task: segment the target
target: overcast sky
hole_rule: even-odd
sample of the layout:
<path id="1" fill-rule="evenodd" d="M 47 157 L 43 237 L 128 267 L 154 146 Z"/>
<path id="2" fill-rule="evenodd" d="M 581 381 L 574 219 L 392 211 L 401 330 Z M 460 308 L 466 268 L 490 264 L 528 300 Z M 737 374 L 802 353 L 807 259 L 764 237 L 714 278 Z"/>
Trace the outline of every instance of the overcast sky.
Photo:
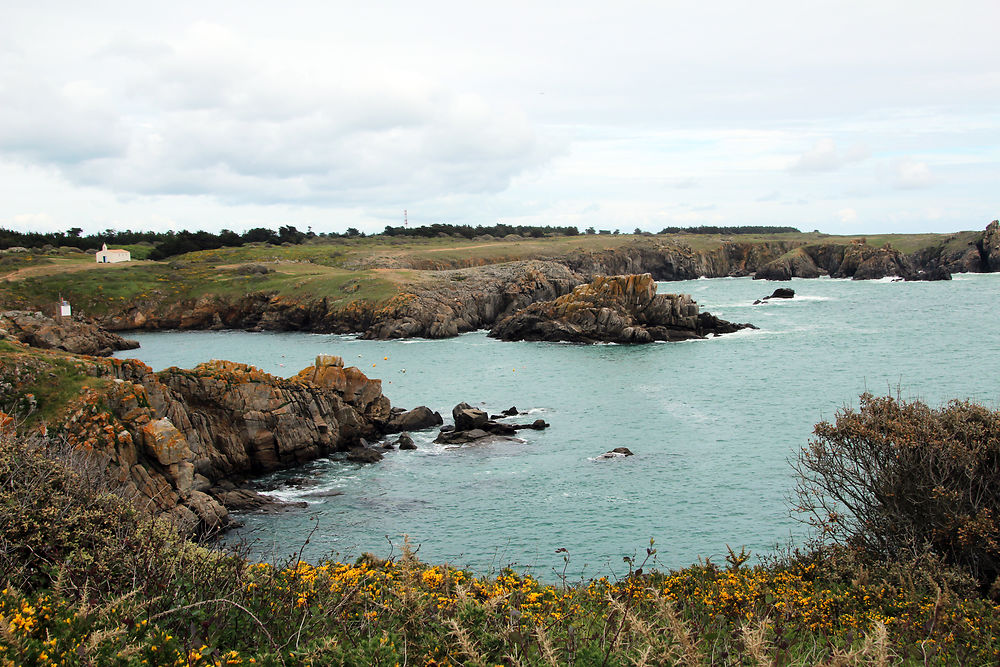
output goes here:
<path id="1" fill-rule="evenodd" d="M 404 208 L 411 224 L 534 224 L 656 231 L 668 225 L 789 225 L 832 233 L 979 230 L 1000 214 L 1000 1 L 591 2 L 303 2 L 46 2 L 0 7 L 0 226 L 21 230 L 232 229 L 289 224 L 318 232 L 402 224 Z"/>

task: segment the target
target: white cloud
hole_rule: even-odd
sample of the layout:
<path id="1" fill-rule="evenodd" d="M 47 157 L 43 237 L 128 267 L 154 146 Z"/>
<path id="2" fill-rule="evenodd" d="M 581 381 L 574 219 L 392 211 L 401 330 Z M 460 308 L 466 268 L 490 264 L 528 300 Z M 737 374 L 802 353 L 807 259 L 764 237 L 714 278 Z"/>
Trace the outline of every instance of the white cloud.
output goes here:
<path id="1" fill-rule="evenodd" d="M 1000 19 L 996 0 L 977 0 L 944 9 L 899 1 L 810 4 L 779 0 L 715 8 L 705 3 L 579 2 L 568 6 L 513 0 L 500 6 L 456 1 L 341 3 L 289 0 L 280 9 L 255 2 L 174 0 L 169 7 L 116 0 L 89 3 L 8 3 L 0 31 L 0 220 L 45 209 L 60 228 L 149 225 L 212 229 L 289 223 L 331 230 L 353 226 L 370 231 L 398 222 L 403 207 L 416 221 L 566 223 L 593 203 L 588 223 L 600 228 L 682 224 L 679 214 L 703 216 L 692 224 L 782 224 L 835 231 L 837 212 L 865 204 L 856 226 L 883 225 L 895 231 L 980 227 L 995 216 L 995 188 L 1000 179 L 1000 130 L 994 27 Z M 898 214 L 932 207 L 945 211 L 938 220 Z M 685 207 L 714 204 L 710 213 Z"/>
<path id="2" fill-rule="evenodd" d="M 43 82 L 28 83 L 26 73 L 4 87 L 5 95 L 0 96 L 0 149 L 39 164 L 56 166 L 72 181 L 128 195 L 206 195 L 226 201 L 265 204 L 284 202 L 317 203 L 404 202 L 457 193 L 497 192 L 506 188 L 513 176 L 550 158 L 553 149 L 539 140 L 528 118 L 514 106 L 489 103 L 478 95 L 458 93 L 407 72 L 362 68 L 324 67 L 269 64 L 226 28 L 199 22 L 170 44 L 113 44 L 99 53 L 104 64 L 126 55 L 128 68 L 123 80 L 69 82 L 61 86 Z M 117 86 L 116 95 L 127 102 L 119 112 L 109 102 L 106 86 Z"/>
<path id="3" fill-rule="evenodd" d="M 851 208 L 846 208 L 838 211 L 837 215 L 841 223 L 852 223 L 858 221 L 858 215 L 855 209 Z"/>
<path id="4" fill-rule="evenodd" d="M 930 187 L 934 182 L 934 178 L 926 162 L 909 159 L 903 159 L 895 163 L 893 167 L 893 186 L 898 189 L 922 189 Z"/>
<path id="5" fill-rule="evenodd" d="M 810 172 L 835 171 L 847 164 L 864 160 L 869 157 L 870 151 L 866 146 L 859 144 L 852 145 L 845 151 L 839 150 L 833 139 L 824 138 L 817 141 L 812 148 L 806 151 L 792 161 L 788 168 L 794 172 Z"/>

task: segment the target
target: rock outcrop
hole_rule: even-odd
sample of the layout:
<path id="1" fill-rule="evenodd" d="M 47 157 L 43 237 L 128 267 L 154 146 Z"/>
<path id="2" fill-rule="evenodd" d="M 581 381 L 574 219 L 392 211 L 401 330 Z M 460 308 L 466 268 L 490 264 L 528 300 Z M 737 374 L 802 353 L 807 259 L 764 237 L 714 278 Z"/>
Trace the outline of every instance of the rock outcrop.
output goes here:
<path id="1" fill-rule="evenodd" d="M 379 439 L 392 407 L 381 393 L 381 381 L 368 378 L 356 368 L 345 368 L 339 357 L 320 355 L 313 366 L 286 380 L 247 365 L 222 361 L 209 362 L 188 370 L 172 368 L 154 374 L 149 367 L 135 360 L 96 360 L 81 367 L 89 373 L 104 378 L 104 385 L 87 388 L 60 428 L 70 443 L 102 456 L 113 475 L 131 492 L 155 512 L 170 515 L 189 531 L 205 533 L 226 528 L 230 521 L 226 504 L 243 502 L 233 483 L 270 471 L 299 464 L 341 450 L 353 460 L 371 461 L 381 457 L 374 449 L 362 449 L 365 439 Z"/>
<path id="2" fill-rule="evenodd" d="M 489 416 L 487 412 L 463 402 L 456 405 L 451 412 L 455 424 L 443 427 L 435 440 L 436 443 L 455 444 L 466 444 L 485 440 L 511 438 L 520 430 L 527 429 L 544 430 L 550 425 L 540 418 L 529 424 L 511 424 L 499 422 Z"/>
<path id="3" fill-rule="evenodd" d="M 493 265 L 480 268 L 441 272 L 430 281 L 413 287 L 412 291 L 400 295 L 378 311 L 376 319 L 363 335 L 367 338 L 382 339 L 414 337 L 443 338 L 489 326 L 498 319 L 538 301 L 552 299 L 568 292 L 581 282 L 581 278 L 561 264 L 551 262 L 525 261 Z"/>
<path id="4" fill-rule="evenodd" d="M 385 433 L 394 433 L 406 431 L 417 431 L 435 427 L 444 423 L 440 413 L 432 411 L 427 406 L 420 406 L 408 411 L 394 412 L 385 426 Z"/>
<path id="5" fill-rule="evenodd" d="M 983 266 L 983 270 L 987 272 L 995 272 L 1000 271 L 1000 221 L 994 220 L 986 227 L 983 238 L 977 245 Z"/>
<path id="6" fill-rule="evenodd" d="M 139 348 L 139 343 L 122 337 L 80 319 L 67 317 L 57 320 L 37 311 L 0 311 L 0 331 L 34 347 L 46 349 L 57 349 L 74 353 L 97 356 L 110 356 L 114 351 Z"/>
<path id="7" fill-rule="evenodd" d="M 551 301 L 536 303 L 498 322 L 488 335 L 502 340 L 565 341 L 585 343 L 605 342 L 628 343 L 647 343 L 655 341 L 674 341 L 704 338 L 711 334 L 730 333 L 753 325 L 729 323 L 706 313 L 700 313 L 697 305 L 688 295 L 656 294 L 656 283 L 649 274 L 637 275 L 600 277 L 587 284 L 578 287 L 571 293 Z"/>
<path id="8" fill-rule="evenodd" d="M 753 302 L 754 305 L 765 303 L 772 299 L 792 299 L 795 295 L 795 290 L 788 288 L 778 288 L 773 291 L 771 295 L 758 299 Z"/>
<path id="9" fill-rule="evenodd" d="M 782 281 L 791 280 L 792 277 L 815 278 L 824 275 L 824 271 L 818 267 L 815 261 L 805 249 L 799 247 L 764 265 L 755 272 L 754 279 L 762 279 Z"/>
<path id="10" fill-rule="evenodd" d="M 618 447 L 596 457 L 595 460 L 607 460 L 627 457 L 635 455 L 628 447 Z"/>

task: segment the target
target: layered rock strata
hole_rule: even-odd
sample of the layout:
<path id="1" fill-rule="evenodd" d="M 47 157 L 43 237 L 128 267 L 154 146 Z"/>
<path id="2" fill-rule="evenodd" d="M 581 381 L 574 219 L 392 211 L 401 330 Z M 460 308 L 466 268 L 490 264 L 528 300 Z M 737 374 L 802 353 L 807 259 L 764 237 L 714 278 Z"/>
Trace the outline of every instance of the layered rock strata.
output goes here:
<path id="1" fill-rule="evenodd" d="M 647 343 L 655 341 L 675 341 L 704 338 L 712 334 L 730 333 L 753 325 L 727 322 L 707 313 L 700 313 L 697 305 L 688 295 L 656 294 L 656 283 L 649 274 L 599 277 L 552 301 L 536 303 L 499 321 L 488 334 L 501 340 L 564 341 L 586 343 L 605 342 L 628 343 Z"/>

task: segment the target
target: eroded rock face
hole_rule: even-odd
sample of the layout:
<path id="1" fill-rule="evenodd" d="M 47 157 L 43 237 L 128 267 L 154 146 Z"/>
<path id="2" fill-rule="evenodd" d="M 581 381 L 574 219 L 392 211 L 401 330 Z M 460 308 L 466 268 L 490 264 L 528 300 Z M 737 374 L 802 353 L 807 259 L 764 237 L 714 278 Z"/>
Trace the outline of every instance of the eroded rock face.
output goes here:
<path id="1" fill-rule="evenodd" d="M 888 245 L 881 247 L 874 247 L 859 243 L 849 245 L 845 248 L 842 262 L 836 271 L 830 275 L 835 278 L 844 278 L 849 277 L 856 280 L 879 279 L 891 276 L 902 276 L 911 272 L 911 267 L 902 254 Z"/>
<path id="2" fill-rule="evenodd" d="M 240 503 L 232 482 L 311 460 L 335 451 L 356 451 L 365 438 L 378 438 L 392 409 L 377 380 L 370 380 L 357 368 L 344 368 L 340 357 L 320 356 L 313 366 L 286 380 L 247 365 L 222 361 L 209 362 L 188 370 L 173 368 L 157 373 L 137 360 L 94 360 L 91 373 L 112 378 L 107 387 L 89 389 L 62 427 L 69 441 L 104 457 L 116 478 L 155 512 L 170 515 L 192 532 L 209 532 L 229 526 L 227 502 Z"/>
<path id="3" fill-rule="evenodd" d="M 1000 271 L 1000 221 L 994 220 L 986 227 L 983 238 L 979 246 L 979 250 L 985 272 L 995 272 Z"/>
<path id="4" fill-rule="evenodd" d="M 727 333 L 752 326 L 727 322 L 706 313 L 700 313 L 697 305 L 688 295 L 657 294 L 655 282 L 649 274 L 621 276 L 603 276 L 575 289 L 569 294 L 548 302 L 536 303 L 498 322 L 488 335 L 505 340 L 565 341 L 587 343 L 601 342 L 646 343 L 658 340 L 671 341 L 704 338 L 709 334 Z"/>
<path id="5" fill-rule="evenodd" d="M 755 272 L 754 279 L 781 280 L 789 280 L 793 277 L 810 278 L 816 278 L 824 274 L 823 270 L 818 267 L 811 255 L 802 248 L 798 248 L 766 264 Z"/>
<path id="6" fill-rule="evenodd" d="M 433 279 L 396 298 L 378 311 L 376 320 L 364 333 L 365 338 L 379 339 L 412 337 L 445 338 L 488 326 L 504 316 L 537 301 L 555 298 L 572 290 L 582 279 L 561 263 L 536 261 L 518 261 L 472 269 L 442 272 Z"/>
<path id="7" fill-rule="evenodd" d="M 99 356 L 110 356 L 114 351 L 139 348 L 139 343 L 114 334 L 82 320 L 68 317 L 57 320 L 36 311 L 7 311 L 0 314 L 0 329 L 5 330 L 8 334 L 29 345 L 45 349 L 58 349 L 72 353 Z"/>

